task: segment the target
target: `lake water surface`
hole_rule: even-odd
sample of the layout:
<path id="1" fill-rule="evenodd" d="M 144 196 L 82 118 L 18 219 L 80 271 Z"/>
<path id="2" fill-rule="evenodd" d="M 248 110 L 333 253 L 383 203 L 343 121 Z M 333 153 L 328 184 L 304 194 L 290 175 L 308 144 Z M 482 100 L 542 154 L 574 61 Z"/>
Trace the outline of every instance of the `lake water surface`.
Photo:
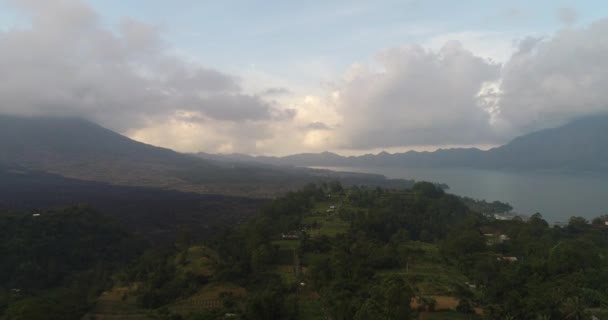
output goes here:
<path id="1" fill-rule="evenodd" d="M 414 179 L 420 181 L 428 181 L 448 184 L 450 188 L 448 192 L 463 196 L 491 201 L 496 200 L 510 203 L 514 208 L 515 212 L 529 215 L 539 211 L 548 222 L 565 221 L 570 217 L 575 215 L 591 219 L 602 214 L 608 214 L 608 175 L 576 174 L 530 173 L 484 170 L 461 168 L 409 168 L 315 167 L 337 171 L 372 173 L 382 174 L 390 178 Z"/>

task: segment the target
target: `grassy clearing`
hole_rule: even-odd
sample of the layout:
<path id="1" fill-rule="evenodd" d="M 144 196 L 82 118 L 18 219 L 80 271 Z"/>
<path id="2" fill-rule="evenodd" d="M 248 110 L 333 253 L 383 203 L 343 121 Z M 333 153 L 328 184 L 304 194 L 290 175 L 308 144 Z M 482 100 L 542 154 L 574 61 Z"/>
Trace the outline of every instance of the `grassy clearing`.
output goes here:
<path id="1" fill-rule="evenodd" d="M 455 310 L 458 305 L 460 300 L 457 298 L 450 296 L 431 295 L 429 297 L 435 300 L 436 304 L 436 310 Z M 419 304 L 417 300 L 413 300 L 411 305 L 413 309 L 414 309 L 418 308 Z"/>
<path id="2" fill-rule="evenodd" d="M 456 287 L 463 286 L 468 280 L 462 273 L 455 268 L 447 265 L 442 260 L 437 247 L 433 244 L 411 241 L 401 245 L 399 249 L 408 252 L 410 257 L 408 268 L 385 270 L 378 273 L 382 276 L 397 275 L 406 277 L 423 295 L 449 296 L 454 294 Z"/>
<path id="3" fill-rule="evenodd" d="M 324 235 L 326 236 L 333 237 L 339 234 L 342 234 L 347 232 L 350 226 L 348 222 L 342 220 L 337 217 L 329 217 L 319 222 L 321 227 L 317 229 L 310 230 L 309 233 L 312 237 L 316 237 Z"/>
<path id="4" fill-rule="evenodd" d="M 315 223 L 320 227 L 308 231 L 311 237 L 317 237 L 323 235 L 331 237 L 347 232 L 350 226 L 349 223 L 339 218 L 338 214 L 340 209 L 344 206 L 343 199 L 337 198 L 330 201 L 325 201 L 316 203 L 309 213 L 303 217 L 302 222 L 304 224 L 311 225 Z M 331 206 L 335 206 L 336 207 L 329 212 Z"/>
<path id="5" fill-rule="evenodd" d="M 454 312 L 429 312 L 421 314 L 420 319 L 423 320 L 469 320 L 480 319 L 480 317 L 474 314 L 465 314 Z"/>
<path id="6" fill-rule="evenodd" d="M 297 279 L 295 274 L 294 267 L 293 265 L 279 265 L 274 268 L 273 272 L 279 275 L 283 281 L 287 284 L 292 284 L 297 282 Z"/>
<path id="7" fill-rule="evenodd" d="M 467 280 L 467 278 L 452 268 L 443 265 L 433 264 L 412 264 L 409 269 L 385 270 L 377 273 L 382 276 L 398 275 L 408 278 L 423 295 L 448 295 L 453 294 L 455 287 L 464 285 Z"/>
<path id="8" fill-rule="evenodd" d="M 226 292 L 231 293 L 236 297 L 240 297 L 245 296 L 246 292 L 244 288 L 232 283 L 210 283 L 202 288 L 194 295 L 180 302 L 185 302 L 195 300 L 200 300 L 219 299 L 222 292 Z"/>
<path id="9" fill-rule="evenodd" d="M 240 298 L 244 297 L 246 293 L 245 289 L 234 284 L 226 283 L 221 284 L 219 283 L 213 283 L 205 286 L 199 290 L 200 291 L 188 298 L 177 302 L 168 307 L 170 311 L 184 315 L 186 315 L 194 313 L 207 311 L 213 309 L 221 308 L 222 306 L 221 293 L 230 293 L 236 298 Z"/>
<path id="10" fill-rule="evenodd" d="M 82 320 L 153 320 L 157 318 L 146 314 L 95 314 L 89 313 L 82 318 Z"/>
<path id="11" fill-rule="evenodd" d="M 215 264 L 217 260 L 217 254 L 213 251 L 203 246 L 195 246 L 189 247 L 185 256 L 186 264 L 176 263 L 176 265 L 182 266 L 182 271 L 187 272 L 191 272 L 195 274 L 200 274 L 206 276 L 211 276 L 213 273 Z M 183 259 L 179 254 L 175 259 Z"/>
<path id="12" fill-rule="evenodd" d="M 136 283 L 129 286 L 116 287 L 101 294 L 92 310 L 84 319 L 129 319 L 142 320 L 153 319 L 148 315 L 153 311 L 140 308 L 137 304 L 135 294 L 137 287 Z M 198 293 L 191 297 L 175 303 L 169 308 L 173 311 L 184 314 L 198 311 L 221 304 L 219 296 L 221 292 L 230 292 L 239 297 L 244 295 L 244 289 L 234 285 L 226 284 L 219 284 L 217 285 L 208 285 L 202 288 Z M 213 251 L 203 246 L 194 246 L 189 248 L 185 254 L 177 255 L 176 262 L 179 272 L 189 272 L 206 276 L 211 276 L 214 271 L 215 261 L 217 261 L 217 254 Z"/>
<path id="13" fill-rule="evenodd" d="M 101 294 L 91 312 L 82 318 L 86 320 L 91 319 L 103 320 L 118 319 L 123 319 L 146 320 L 151 318 L 147 315 L 148 311 L 138 307 L 134 296 L 129 294 L 134 288 L 124 287 L 116 287 Z"/>

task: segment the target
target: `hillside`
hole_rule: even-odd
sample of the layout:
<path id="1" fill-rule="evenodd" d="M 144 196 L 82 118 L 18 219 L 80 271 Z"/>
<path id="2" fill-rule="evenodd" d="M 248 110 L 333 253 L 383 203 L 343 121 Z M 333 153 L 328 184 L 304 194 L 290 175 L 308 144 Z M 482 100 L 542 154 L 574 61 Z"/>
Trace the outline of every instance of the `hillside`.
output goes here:
<path id="1" fill-rule="evenodd" d="M 487 151 L 481 165 L 488 168 L 541 169 L 561 171 L 608 171 L 608 116 L 595 117 L 578 120 L 557 128 L 547 129 L 516 138 L 506 145 Z"/>
<path id="2" fill-rule="evenodd" d="M 90 122 L 74 118 L 22 117 L 0 116 L 0 163 L 51 173 L 59 174 L 67 177 L 88 180 L 109 182 L 128 185 L 154 185 L 184 189 L 190 189 L 186 181 L 177 177 L 179 168 L 195 168 L 206 171 L 214 171 L 217 167 L 209 162 L 182 155 L 173 151 L 144 144 L 134 141 Z"/>
<path id="3" fill-rule="evenodd" d="M 598 116 L 578 120 L 557 128 L 543 130 L 519 137 L 502 146 L 485 151 L 473 148 L 440 149 L 434 152 L 409 152 L 392 154 L 384 152 L 359 156 L 341 156 L 330 152 L 299 154 L 282 157 L 253 157 L 242 155 L 214 155 L 198 154 L 203 158 L 230 159 L 234 161 L 267 163 L 277 165 L 311 166 L 378 167 L 464 167 L 486 169 L 528 170 L 535 171 L 591 171 L 604 172 L 608 171 L 608 116 Z"/>
<path id="4" fill-rule="evenodd" d="M 43 208 L 60 208 L 78 204 L 82 204 L 116 220 L 129 230 L 156 242 L 163 242 L 174 239 L 176 232 L 183 226 L 188 226 L 197 239 L 207 239 L 223 230 L 252 216 L 268 200 L 222 195 L 193 193 L 147 187 L 121 186 L 98 182 L 70 179 L 56 175 L 31 171 L 8 170 L 0 168 L 0 210 L 37 210 Z"/>
<path id="5" fill-rule="evenodd" d="M 275 199 L 250 220 L 204 245 L 178 240 L 170 250 L 152 249 L 123 271 L 121 279 L 100 296 L 86 319 L 114 319 L 124 317 L 139 319 L 224 319 L 227 313 L 236 319 L 341 319 L 345 320 L 438 319 L 591 319 L 592 314 L 604 320 L 608 287 L 600 280 L 608 276 L 606 255 L 608 228 L 604 223 L 605 217 L 588 221 L 574 216 L 564 227 L 552 227 L 538 214 L 527 220 L 497 220 L 470 210 L 458 197 L 446 193 L 431 183 L 417 183 L 410 191 L 333 186 L 312 186 Z"/>
<path id="6" fill-rule="evenodd" d="M 347 184 L 363 184 L 393 186 L 408 186 L 412 183 L 405 181 L 389 180 L 379 175 L 333 173 L 329 171 L 227 163 L 209 160 L 138 142 L 85 120 L 72 118 L 30 117 L 5 116 L 0 116 L 0 166 L 20 168 L 59 175 L 74 179 L 105 182 L 118 185 L 159 187 L 191 192 L 269 197 L 288 190 L 296 189 L 310 182 L 339 180 Z"/>

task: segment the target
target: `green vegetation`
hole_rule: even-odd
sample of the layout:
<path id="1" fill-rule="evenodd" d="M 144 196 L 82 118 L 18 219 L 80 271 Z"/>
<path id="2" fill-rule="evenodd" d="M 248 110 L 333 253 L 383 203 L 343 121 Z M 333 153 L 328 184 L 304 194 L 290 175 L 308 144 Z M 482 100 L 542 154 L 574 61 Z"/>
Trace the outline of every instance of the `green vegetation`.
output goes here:
<path id="1" fill-rule="evenodd" d="M 7 212 L 0 214 L 0 285 L 0 314 L 4 313 L 8 319 L 79 319 L 92 304 L 100 293 L 111 285 L 110 276 L 141 252 L 142 243 L 130 236 L 113 222 L 99 215 L 87 207 L 73 207 L 60 210 L 38 211 L 31 213 L 15 213 Z"/>
<path id="2" fill-rule="evenodd" d="M 514 208 L 509 204 L 498 201 L 488 202 L 484 200 L 478 200 L 467 197 L 462 197 L 462 200 L 471 210 L 488 215 L 493 214 L 498 214 L 502 213 L 511 212 Z"/>
<path id="3" fill-rule="evenodd" d="M 234 318 L 239 319 L 383 319 L 590 319 L 592 314 L 603 318 L 608 300 L 608 229 L 602 216 L 590 222 L 574 216 L 566 227 L 550 227 L 538 213 L 528 220 L 497 221 L 472 209 L 471 204 L 430 183 L 418 183 L 408 191 L 358 187 L 344 188 L 337 183 L 306 186 L 268 203 L 251 219 L 224 232 L 212 241 L 201 244 L 188 228 L 179 228 L 173 241 L 144 248 L 141 242 L 89 209 L 81 207 L 45 212 L 35 217 L 30 213 L 6 213 L 0 216 L 0 227 L 11 232 L 2 235 L 0 311 L 6 319 L 84 319 L 174 319 L 193 320 Z M 484 206 L 505 206 L 476 201 Z"/>

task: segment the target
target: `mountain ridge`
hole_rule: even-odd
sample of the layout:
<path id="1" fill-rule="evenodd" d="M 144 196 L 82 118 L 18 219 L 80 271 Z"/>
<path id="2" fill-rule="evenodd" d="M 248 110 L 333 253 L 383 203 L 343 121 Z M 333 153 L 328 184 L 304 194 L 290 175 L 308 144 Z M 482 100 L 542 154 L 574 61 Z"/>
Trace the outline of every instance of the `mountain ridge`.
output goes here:
<path id="1" fill-rule="evenodd" d="M 337 180 L 347 184 L 365 184 L 394 187 L 411 185 L 412 181 L 388 179 L 381 175 L 346 173 L 337 173 L 326 170 L 316 170 L 304 168 L 275 167 L 271 165 L 234 164 L 210 159 L 202 159 L 191 154 L 186 154 L 136 141 L 89 121 L 77 118 L 45 117 L 31 117 L 0 115 L 0 168 L 19 168 L 58 175 L 79 180 L 104 182 L 117 185 L 157 187 L 189 192 L 261 197 L 273 197 L 281 193 L 299 188 L 308 183 Z"/>
<path id="2" fill-rule="evenodd" d="M 280 157 L 237 155 L 213 155 L 198 153 L 198 157 L 222 159 L 226 161 L 246 161 L 280 165 L 314 167 L 456 167 L 501 170 L 546 171 L 608 171 L 608 114 L 592 117 L 579 119 L 558 127 L 541 130 L 518 137 L 503 145 L 487 150 L 472 148 L 439 149 L 435 151 L 409 151 L 402 153 L 389 153 L 384 151 L 377 154 L 366 154 L 358 156 L 343 156 L 330 152 L 297 154 Z"/>

